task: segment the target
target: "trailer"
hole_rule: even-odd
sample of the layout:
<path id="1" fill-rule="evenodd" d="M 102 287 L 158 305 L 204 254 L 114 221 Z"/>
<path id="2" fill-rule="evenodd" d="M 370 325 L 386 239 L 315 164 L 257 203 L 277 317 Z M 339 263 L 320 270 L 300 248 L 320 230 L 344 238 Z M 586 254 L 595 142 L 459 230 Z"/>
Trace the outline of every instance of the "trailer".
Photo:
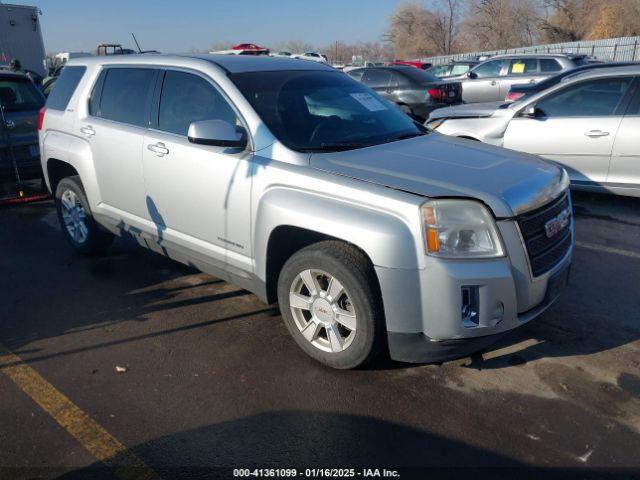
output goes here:
<path id="1" fill-rule="evenodd" d="M 34 72 L 42 76 L 47 75 L 44 66 L 45 52 L 39 17 L 41 13 L 38 7 L 3 3 L 0 0 L 0 66 L 7 66 L 13 57 L 20 61 L 23 69 Z"/>

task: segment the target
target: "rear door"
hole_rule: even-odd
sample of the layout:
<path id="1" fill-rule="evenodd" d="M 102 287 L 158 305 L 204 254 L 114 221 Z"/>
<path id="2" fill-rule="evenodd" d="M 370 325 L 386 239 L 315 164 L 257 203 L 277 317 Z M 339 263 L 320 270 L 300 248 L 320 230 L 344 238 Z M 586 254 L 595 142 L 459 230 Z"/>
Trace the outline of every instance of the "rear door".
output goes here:
<path id="1" fill-rule="evenodd" d="M 377 92 L 380 96 L 394 102 L 393 95 L 393 90 L 391 86 L 392 77 L 392 73 L 390 70 L 382 68 L 370 68 L 365 70 L 362 80 L 363 83 Z"/>
<path id="2" fill-rule="evenodd" d="M 142 162 L 142 148 L 144 135 L 149 125 L 150 109 L 158 70 L 153 68 L 139 67 L 109 67 L 102 72 L 93 88 L 89 105 L 89 115 L 85 118 L 81 118 L 78 124 L 78 134 L 85 137 L 91 148 L 101 197 L 101 206 L 111 209 L 111 216 L 121 216 L 124 221 L 146 217 L 146 206 Z"/>
<path id="3" fill-rule="evenodd" d="M 497 59 L 482 63 L 474 68 L 470 72 L 470 77 L 462 83 L 462 98 L 464 102 L 469 103 L 486 102 L 497 101 L 501 99 L 499 81 L 504 65 L 504 59 Z"/>
<path id="4" fill-rule="evenodd" d="M 514 58 L 509 60 L 506 72 L 506 75 L 502 76 L 498 81 L 500 86 L 500 97 L 496 100 L 503 100 L 513 84 L 532 84 L 542 78 L 539 71 L 538 58 L 524 57 L 522 58 Z"/>
<path id="5" fill-rule="evenodd" d="M 611 164 L 607 178 L 607 186 L 622 189 L 629 188 L 640 189 L 640 141 L 639 137 L 640 127 L 640 79 L 636 78 L 634 85 L 635 95 L 625 115 L 622 120 L 615 139 L 612 153 Z"/>
<path id="6" fill-rule="evenodd" d="M 504 136 L 504 147 L 539 155 L 557 162 L 566 168 L 573 183 L 604 183 L 607 177 L 614 140 L 627 105 L 632 77 L 607 78 L 587 80 L 569 85 L 546 96 L 536 102 L 536 116 L 532 118 L 522 114 L 523 109 L 509 124 Z"/>

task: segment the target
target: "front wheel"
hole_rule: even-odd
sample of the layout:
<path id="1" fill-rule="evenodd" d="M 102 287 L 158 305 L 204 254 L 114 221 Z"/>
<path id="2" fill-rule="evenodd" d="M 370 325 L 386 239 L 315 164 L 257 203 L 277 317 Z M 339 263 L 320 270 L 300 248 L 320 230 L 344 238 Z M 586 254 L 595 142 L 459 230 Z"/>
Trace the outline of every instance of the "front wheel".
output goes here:
<path id="1" fill-rule="evenodd" d="M 93 218 L 82 184 L 78 176 L 63 178 L 57 185 L 55 196 L 58 218 L 64 234 L 67 239 L 76 250 L 84 254 L 93 254 L 102 253 L 112 242 L 114 237 L 111 233 L 101 230 Z"/>
<path id="2" fill-rule="evenodd" d="M 345 243 L 336 241 L 324 241 L 303 249 L 296 253 L 285 263 L 278 280 L 278 298 L 284 320 L 289 331 L 298 345 L 311 357 L 331 367 L 342 369 L 356 368 L 371 360 L 381 349 L 384 336 L 384 317 L 375 273 L 367 257 L 358 249 Z"/>

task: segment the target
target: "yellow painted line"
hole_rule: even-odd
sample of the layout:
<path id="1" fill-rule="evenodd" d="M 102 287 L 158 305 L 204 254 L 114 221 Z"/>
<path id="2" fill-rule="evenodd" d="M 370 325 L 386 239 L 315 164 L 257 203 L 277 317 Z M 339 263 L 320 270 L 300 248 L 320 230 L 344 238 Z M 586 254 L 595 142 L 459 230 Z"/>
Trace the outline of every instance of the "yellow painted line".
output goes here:
<path id="1" fill-rule="evenodd" d="M 115 473 L 121 480 L 146 479 L 158 479 L 158 475 L 105 429 L 90 417 L 68 398 L 6 347 L 0 342 L 0 371 L 10 379 L 98 460 L 102 462 L 107 466 L 115 469 Z"/>

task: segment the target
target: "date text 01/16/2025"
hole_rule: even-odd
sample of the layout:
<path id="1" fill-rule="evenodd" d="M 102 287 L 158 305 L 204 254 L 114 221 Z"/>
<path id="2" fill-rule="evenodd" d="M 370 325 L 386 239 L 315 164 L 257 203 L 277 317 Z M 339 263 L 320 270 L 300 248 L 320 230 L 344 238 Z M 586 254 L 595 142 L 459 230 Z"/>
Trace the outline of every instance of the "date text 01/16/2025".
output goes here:
<path id="1" fill-rule="evenodd" d="M 233 477 L 254 477 L 277 478 L 288 477 L 293 478 L 297 477 L 310 478 L 353 478 L 357 477 L 370 478 L 399 478 L 400 474 L 398 471 L 385 469 L 373 468 L 355 469 L 351 468 L 341 469 L 321 468 L 310 468 L 302 470 L 291 468 L 268 468 L 264 469 L 233 469 Z"/>

